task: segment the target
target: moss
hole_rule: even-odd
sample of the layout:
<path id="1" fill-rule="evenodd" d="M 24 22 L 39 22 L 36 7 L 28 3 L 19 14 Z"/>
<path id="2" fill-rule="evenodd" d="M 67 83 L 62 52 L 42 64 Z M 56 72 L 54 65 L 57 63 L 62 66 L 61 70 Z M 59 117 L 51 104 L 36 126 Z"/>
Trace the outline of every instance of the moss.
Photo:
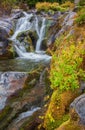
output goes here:
<path id="1" fill-rule="evenodd" d="M 46 12 L 51 11 L 51 12 L 54 11 L 58 11 L 65 12 L 67 9 L 63 7 L 60 6 L 59 3 L 53 2 L 54 3 L 46 2 L 39 2 L 36 4 L 36 8 L 38 11 L 42 11 L 42 10 Z"/>
<path id="2" fill-rule="evenodd" d="M 76 19 L 76 23 L 79 25 L 81 25 L 85 24 L 85 13 L 83 14 L 82 14 Z"/>
<path id="3" fill-rule="evenodd" d="M 10 106 L 6 106 L 0 113 L 0 121 L 3 121 L 4 118 L 6 118 L 12 109 Z"/>
<path id="4" fill-rule="evenodd" d="M 65 122 L 58 128 L 54 130 L 83 130 L 81 126 L 80 126 L 75 122 L 69 120 Z"/>
<path id="5" fill-rule="evenodd" d="M 61 124 L 69 119 L 69 115 L 67 114 L 64 115 L 60 118 L 56 120 L 52 121 L 52 120 L 49 121 L 46 127 L 46 130 L 53 130 L 61 125 Z M 52 117 L 51 116 L 51 118 L 52 118 Z"/>
<path id="6" fill-rule="evenodd" d="M 61 93 L 60 91 L 56 90 L 55 90 L 52 95 L 50 103 L 48 109 L 46 113 L 44 122 L 44 126 L 46 129 L 47 130 L 54 130 L 54 128 L 58 127 L 63 122 L 68 119 L 69 115 L 68 117 L 69 107 L 70 103 L 72 102 L 74 98 L 78 96 L 78 92 L 76 89 L 76 92 L 72 93 L 74 92 L 68 91 Z"/>

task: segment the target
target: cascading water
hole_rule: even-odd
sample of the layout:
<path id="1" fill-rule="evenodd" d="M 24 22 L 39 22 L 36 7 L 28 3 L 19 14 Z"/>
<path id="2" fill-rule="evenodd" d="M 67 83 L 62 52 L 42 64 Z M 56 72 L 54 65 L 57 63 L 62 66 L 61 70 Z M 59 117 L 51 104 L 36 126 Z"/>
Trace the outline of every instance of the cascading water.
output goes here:
<path id="1" fill-rule="evenodd" d="M 26 15 L 26 13 L 24 13 L 25 16 L 19 19 L 16 25 L 15 33 L 14 34 L 11 38 L 12 40 L 16 40 L 17 35 L 21 32 L 23 31 L 30 30 L 32 27 L 32 25 L 29 21 L 33 15 L 32 14 Z"/>
<path id="2" fill-rule="evenodd" d="M 40 47 L 45 34 L 45 25 L 46 27 L 45 22 L 45 18 L 43 18 L 42 23 L 42 25 L 39 33 L 37 34 L 39 34 L 39 38 L 36 45 L 36 51 L 40 51 Z"/>
<path id="3" fill-rule="evenodd" d="M 40 49 L 42 42 L 43 38 L 44 40 L 46 25 L 46 19 L 44 18 L 40 18 L 42 19 L 41 24 L 41 26 L 39 26 L 39 21 L 36 15 L 33 16 L 33 14 L 27 14 L 25 11 L 24 13 L 24 17 L 21 17 L 17 22 L 15 32 L 13 35 L 10 39 L 14 42 L 14 46 L 16 51 L 19 56 L 20 57 L 24 57 L 28 59 L 37 60 L 37 61 L 40 60 L 50 60 L 51 58 L 51 57 L 45 54 L 38 54 L 41 53 Z M 22 45 L 17 39 L 18 34 L 22 32 L 26 31 L 28 30 L 32 30 L 36 31 L 37 35 L 38 35 L 38 39 L 36 44 L 36 48 L 34 53 L 32 52 L 26 52 L 26 50 L 23 44 L 23 47 Z M 33 20 L 30 19 L 33 17 Z"/>

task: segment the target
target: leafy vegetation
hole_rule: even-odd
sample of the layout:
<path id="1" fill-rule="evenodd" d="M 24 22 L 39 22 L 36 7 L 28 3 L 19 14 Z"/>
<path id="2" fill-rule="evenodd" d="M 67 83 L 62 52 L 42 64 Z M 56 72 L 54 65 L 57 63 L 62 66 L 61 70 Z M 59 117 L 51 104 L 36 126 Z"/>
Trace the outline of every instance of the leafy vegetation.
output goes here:
<path id="1" fill-rule="evenodd" d="M 64 1 L 66 2 L 62 4 L 61 7 L 68 8 L 73 8 L 74 6 L 74 4 L 70 1 Z"/>
<path id="2" fill-rule="evenodd" d="M 85 22 L 85 13 L 83 14 L 81 14 L 76 20 L 77 24 L 80 25 L 84 24 Z"/>
<path id="3" fill-rule="evenodd" d="M 81 6 L 85 6 L 85 0 L 80 0 L 79 5 Z"/>
<path id="4" fill-rule="evenodd" d="M 1 5 L 5 10 L 8 9 L 12 9 L 12 7 L 16 4 L 17 0 L 3 0 L 5 1 L 1 0 L 0 3 L 1 3 L 0 7 Z"/>
<path id="5" fill-rule="evenodd" d="M 62 39 L 61 45 L 59 45 L 59 40 L 56 40 L 56 43 L 55 41 L 56 47 L 58 43 L 58 51 L 57 49 L 55 53 L 54 53 L 52 62 L 51 66 L 50 77 L 51 85 L 52 89 L 57 89 L 57 88 L 61 90 L 61 91 L 68 90 L 74 90 L 79 87 L 79 80 L 78 80 L 81 76 L 81 72 L 82 72 L 84 77 L 85 77 L 84 72 L 81 68 L 80 66 L 81 66 L 83 58 L 84 52 L 85 50 L 83 48 L 84 45 L 80 41 L 76 46 L 75 44 L 73 40 L 73 39 L 70 38 L 70 39 L 64 42 L 65 44 L 65 46 L 62 42 L 64 41 Z"/>
<path id="6" fill-rule="evenodd" d="M 34 8 L 32 7 L 36 7 L 35 6 L 38 2 L 42 3 L 40 2 L 46 3 L 50 2 L 48 3 L 55 3 L 51 5 L 53 6 L 49 7 L 52 8 L 54 10 L 58 10 L 59 7 L 60 10 L 60 6 L 58 7 L 56 7 L 56 3 L 55 5 L 56 2 L 60 4 L 66 2 L 67 1 L 67 3 L 69 3 L 68 0 L 5 0 L 4 1 L 2 0 L 0 1 L 1 5 L 0 6 L 1 6 L 8 9 L 8 8 L 12 8 L 13 6 L 23 4 L 24 6 L 25 2 L 28 6 Z M 49 5 L 46 4 L 48 9 Z M 70 1 L 73 2 L 73 0 Z M 41 4 L 41 6 L 42 6 L 42 5 Z M 44 7 L 43 6 L 43 8 L 44 8 Z M 46 7 L 45 6 L 45 8 L 46 8 Z"/>
<path id="7" fill-rule="evenodd" d="M 85 24 L 85 9 L 82 8 L 78 13 L 78 17 L 76 19 L 76 23 L 79 25 L 81 25 Z"/>
<path id="8" fill-rule="evenodd" d="M 67 10 L 69 8 L 73 8 L 74 6 L 74 4 L 69 1 L 68 1 L 63 4 L 59 5 L 59 3 L 55 2 L 52 3 L 48 2 L 38 2 L 36 5 L 36 9 L 39 11 L 46 11 L 46 12 L 50 10 L 56 11 L 60 11 L 63 12 Z"/>

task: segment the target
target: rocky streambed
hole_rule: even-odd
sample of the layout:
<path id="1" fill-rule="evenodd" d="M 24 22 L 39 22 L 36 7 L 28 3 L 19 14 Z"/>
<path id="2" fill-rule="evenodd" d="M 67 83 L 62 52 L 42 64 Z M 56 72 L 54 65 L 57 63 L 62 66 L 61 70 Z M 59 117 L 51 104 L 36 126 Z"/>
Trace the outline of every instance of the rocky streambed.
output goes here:
<path id="1" fill-rule="evenodd" d="M 34 64 L 34 66 L 32 65 L 33 63 L 31 63 L 30 70 L 26 71 L 24 67 L 23 71 L 24 70 L 23 72 L 19 72 L 20 68 L 18 68 L 18 71 L 8 71 L 4 70 L 6 71 L 0 73 L 0 120 L 1 124 L 0 126 L 0 130 L 6 129 L 7 130 L 18 130 L 23 124 L 25 122 L 30 119 L 28 118 L 33 115 L 33 113 L 37 111 L 41 111 L 41 112 L 35 114 L 35 116 L 33 116 L 33 120 L 31 120 L 31 125 L 32 126 L 28 125 L 29 129 L 30 130 L 34 127 L 34 119 L 35 121 L 36 127 L 41 121 L 38 119 L 37 119 L 40 114 L 41 116 L 44 111 L 44 109 L 42 110 L 42 108 L 44 105 L 46 101 L 44 101 L 44 97 L 45 98 L 47 94 L 47 90 L 49 89 L 49 83 L 48 76 L 47 67 L 46 67 L 48 64 L 44 62 L 44 64 L 38 63 Z M 30 64 L 27 64 L 27 66 L 28 68 Z M 11 67 L 13 67 L 12 64 Z M 17 62 L 19 62 L 18 60 Z M 28 122 L 30 122 L 29 120 Z M 23 62 L 24 64 L 24 61 Z M 22 69 L 22 66 L 21 67 Z"/>
<path id="2" fill-rule="evenodd" d="M 21 10 L 12 10 L 12 12 L 10 16 L 6 16 L 2 18 L 0 18 L 0 124 L 0 130 L 23 130 L 21 129 L 30 130 L 37 130 L 37 128 L 42 121 L 42 119 L 38 117 L 42 117 L 44 112 L 46 111 L 46 107 L 44 107 L 44 103 L 48 102 L 48 95 L 51 95 L 51 91 L 50 86 L 48 70 L 50 64 L 51 56 L 47 55 L 46 52 L 49 54 L 49 48 L 52 48 L 52 45 L 57 37 L 64 33 L 67 30 L 71 30 L 68 35 L 70 35 L 75 32 L 74 31 L 72 27 L 73 25 L 73 19 L 76 14 L 75 12 L 71 11 L 70 11 L 63 13 L 57 11 L 55 14 L 46 14 L 43 12 L 39 13 L 35 11 L 31 11 L 25 12 L 24 11 L 20 9 Z M 63 22 L 62 24 L 62 20 L 63 18 Z"/>

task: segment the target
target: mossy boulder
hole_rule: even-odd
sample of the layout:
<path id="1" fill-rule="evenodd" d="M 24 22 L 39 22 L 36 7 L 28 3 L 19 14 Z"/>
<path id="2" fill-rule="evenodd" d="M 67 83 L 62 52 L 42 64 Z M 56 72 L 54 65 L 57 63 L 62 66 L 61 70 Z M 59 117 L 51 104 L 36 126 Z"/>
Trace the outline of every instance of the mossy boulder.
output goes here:
<path id="1" fill-rule="evenodd" d="M 30 52 L 34 51 L 35 45 L 36 47 L 36 42 L 38 38 L 37 33 L 35 31 L 29 30 L 28 31 L 20 32 L 17 37 L 17 41 L 18 39 L 20 43 L 20 45 L 25 46 L 25 47 L 27 51 L 32 51 Z"/>
<path id="2" fill-rule="evenodd" d="M 84 94 L 80 96 L 73 101 L 70 106 L 70 116 L 69 120 L 65 122 L 61 125 L 60 126 L 59 128 L 55 129 L 56 130 L 85 130 L 85 122 L 84 115 L 85 117 L 84 111 L 85 113 L 84 108 L 85 110 L 85 106 L 84 103 L 85 105 L 84 101 L 85 103 L 84 97 L 85 99 L 85 94 Z"/>
<path id="3" fill-rule="evenodd" d="M 39 107 L 44 105 L 44 99 L 46 92 L 45 87 L 47 83 L 47 80 L 44 78 L 47 77 L 48 79 L 46 72 L 47 74 L 47 69 L 43 69 L 45 68 L 40 66 L 40 68 L 34 70 L 28 73 L 26 73 L 26 78 L 24 80 L 24 84 L 23 84 L 21 89 L 19 89 L 11 95 L 8 97 L 5 108 L 1 111 L 0 116 L 1 125 L 0 126 L 0 130 L 6 129 L 7 130 L 13 130 L 16 126 L 16 118 L 18 118 L 20 113 L 30 110 L 32 106 L 39 106 Z M 19 122 L 20 126 L 17 123 L 17 129 L 18 127 L 22 129 L 27 128 L 25 129 L 29 128 L 29 130 L 31 130 L 33 128 L 37 128 L 41 121 L 38 116 L 41 115 L 42 111 L 38 112 L 31 117 L 29 121 L 29 117 L 24 120 L 23 122 L 21 121 Z M 15 88 L 15 85 L 17 88 L 17 82 L 15 80 L 19 80 L 19 84 L 21 87 L 20 83 L 22 84 L 20 80 L 21 78 L 21 81 L 24 75 L 17 75 L 16 71 L 15 73 L 14 71 L 14 79 L 13 81 L 12 78 L 13 76 L 10 77 L 8 81 L 11 80 L 10 86 L 11 85 L 12 85 L 11 87 Z M 6 73 L 5 71 L 4 75 L 9 77 L 9 73 Z M 42 70 L 44 70 L 44 72 L 42 74 Z M 22 124 L 25 123 L 24 125 Z"/>
<path id="4" fill-rule="evenodd" d="M 65 122 L 58 128 L 54 130 L 85 130 L 85 128 L 81 126 L 78 125 L 77 122 L 74 122 L 69 120 Z"/>
<path id="5" fill-rule="evenodd" d="M 69 110 L 69 106 L 71 102 L 72 102 L 75 97 L 77 97 L 78 94 L 77 91 L 75 92 L 68 91 L 61 93 L 57 90 L 55 90 L 52 95 L 50 103 L 48 109 L 46 113 L 44 122 L 44 126 L 46 129 L 47 130 L 53 130 L 61 124 L 66 120 L 68 120 L 68 116 L 65 117 L 65 115 L 68 115 Z"/>

